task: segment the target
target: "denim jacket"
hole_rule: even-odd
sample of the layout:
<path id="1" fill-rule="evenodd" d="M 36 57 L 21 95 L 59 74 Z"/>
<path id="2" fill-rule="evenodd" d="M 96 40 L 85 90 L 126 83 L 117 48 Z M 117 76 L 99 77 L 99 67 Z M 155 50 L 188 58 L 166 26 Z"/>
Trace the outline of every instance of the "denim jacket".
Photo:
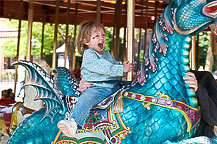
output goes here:
<path id="1" fill-rule="evenodd" d="M 99 81 L 114 80 L 118 80 L 119 78 L 120 77 L 124 75 L 123 69 L 124 67 L 124 65 L 119 62 L 115 61 L 115 60 L 108 51 L 102 51 L 103 54 L 102 55 L 98 54 L 95 50 L 88 48 L 90 49 L 85 50 L 83 56 L 82 64 L 81 69 L 82 80 L 86 81 L 90 81 L 94 82 Z M 113 84 L 103 83 L 94 83 L 94 85 L 95 85 L 103 87 L 113 87 Z"/>

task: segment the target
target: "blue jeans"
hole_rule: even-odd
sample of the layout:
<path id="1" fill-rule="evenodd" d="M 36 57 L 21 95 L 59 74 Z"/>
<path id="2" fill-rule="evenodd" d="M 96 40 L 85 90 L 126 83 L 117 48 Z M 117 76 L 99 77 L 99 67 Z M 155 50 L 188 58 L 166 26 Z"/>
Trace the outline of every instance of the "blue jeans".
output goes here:
<path id="1" fill-rule="evenodd" d="M 73 109 L 70 113 L 68 117 L 70 118 L 74 118 L 77 123 L 81 126 L 83 126 L 85 122 L 87 116 L 91 108 L 95 105 L 99 103 L 112 94 L 117 90 L 119 89 L 119 86 L 115 86 L 114 88 L 105 87 L 101 87 L 92 85 L 86 90 L 84 92 L 79 98 L 77 103 Z"/>

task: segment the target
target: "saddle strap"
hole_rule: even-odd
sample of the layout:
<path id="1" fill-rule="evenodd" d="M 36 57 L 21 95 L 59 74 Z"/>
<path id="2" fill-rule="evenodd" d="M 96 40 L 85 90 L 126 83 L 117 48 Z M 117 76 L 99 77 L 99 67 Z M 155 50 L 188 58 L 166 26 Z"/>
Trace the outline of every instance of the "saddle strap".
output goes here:
<path id="1" fill-rule="evenodd" d="M 186 120 L 188 125 L 187 132 L 188 132 L 193 129 L 200 120 L 201 118 L 200 111 L 200 107 L 196 108 L 194 108 L 182 102 L 174 100 L 170 100 L 168 95 L 163 94 L 165 93 L 158 92 L 159 97 L 153 96 L 144 95 L 131 92 L 128 92 L 122 91 L 122 96 L 128 98 L 138 101 L 141 101 L 144 107 L 148 110 L 152 109 L 151 108 L 150 105 L 155 105 L 170 109 L 176 110 L 180 112 L 184 115 L 185 119 Z"/>

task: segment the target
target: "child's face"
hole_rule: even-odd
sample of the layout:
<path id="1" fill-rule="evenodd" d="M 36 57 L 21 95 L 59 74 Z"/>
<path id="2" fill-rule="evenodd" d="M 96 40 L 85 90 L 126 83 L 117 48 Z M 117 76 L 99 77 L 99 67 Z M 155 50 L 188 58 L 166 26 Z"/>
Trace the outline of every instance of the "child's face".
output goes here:
<path id="1" fill-rule="evenodd" d="M 97 53 L 102 54 L 102 52 L 104 48 L 106 40 L 105 33 L 103 29 L 101 28 L 95 29 L 97 28 L 93 28 L 92 30 L 92 34 L 91 35 L 90 40 L 89 42 L 85 42 L 85 43 L 89 48 L 94 49 Z"/>

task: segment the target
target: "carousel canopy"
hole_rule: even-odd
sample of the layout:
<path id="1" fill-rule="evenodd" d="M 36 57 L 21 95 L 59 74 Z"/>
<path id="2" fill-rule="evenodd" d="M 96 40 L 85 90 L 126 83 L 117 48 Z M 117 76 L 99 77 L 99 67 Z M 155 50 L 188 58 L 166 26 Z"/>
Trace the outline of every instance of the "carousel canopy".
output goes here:
<path id="1" fill-rule="evenodd" d="M 101 9 L 100 13 L 101 21 L 105 26 L 112 27 L 118 19 L 122 28 L 126 24 L 127 4 L 127 0 L 122 0 L 120 5 L 117 6 L 118 1 L 112 1 L 96 0 L 70 0 L 70 7 L 69 11 L 70 17 L 69 23 L 73 25 L 81 22 L 85 20 L 96 20 L 97 12 L 97 6 Z M 33 7 L 33 21 L 40 22 L 51 23 L 55 23 L 55 18 L 56 6 L 58 5 L 57 0 L 0 0 L 0 17 L 4 18 L 28 20 L 28 11 L 30 7 Z M 159 17 L 161 13 L 168 4 L 170 0 L 158 1 L 159 0 L 152 1 L 148 1 L 146 4 L 146 0 L 135 0 L 135 27 L 139 28 L 145 26 L 145 17 L 148 16 L 148 28 L 152 28 L 155 21 L 155 16 Z M 68 0 L 59 0 L 59 11 L 58 24 L 65 24 L 67 19 L 67 12 Z M 115 17 L 115 12 L 120 11 L 120 17 Z M 30 1 L 33 1 L 33 6 L 29 5 Z M 146 11 L 148 12 L 146 15 Z M 142 13 L 141 11 L 142 8 Z"/>

